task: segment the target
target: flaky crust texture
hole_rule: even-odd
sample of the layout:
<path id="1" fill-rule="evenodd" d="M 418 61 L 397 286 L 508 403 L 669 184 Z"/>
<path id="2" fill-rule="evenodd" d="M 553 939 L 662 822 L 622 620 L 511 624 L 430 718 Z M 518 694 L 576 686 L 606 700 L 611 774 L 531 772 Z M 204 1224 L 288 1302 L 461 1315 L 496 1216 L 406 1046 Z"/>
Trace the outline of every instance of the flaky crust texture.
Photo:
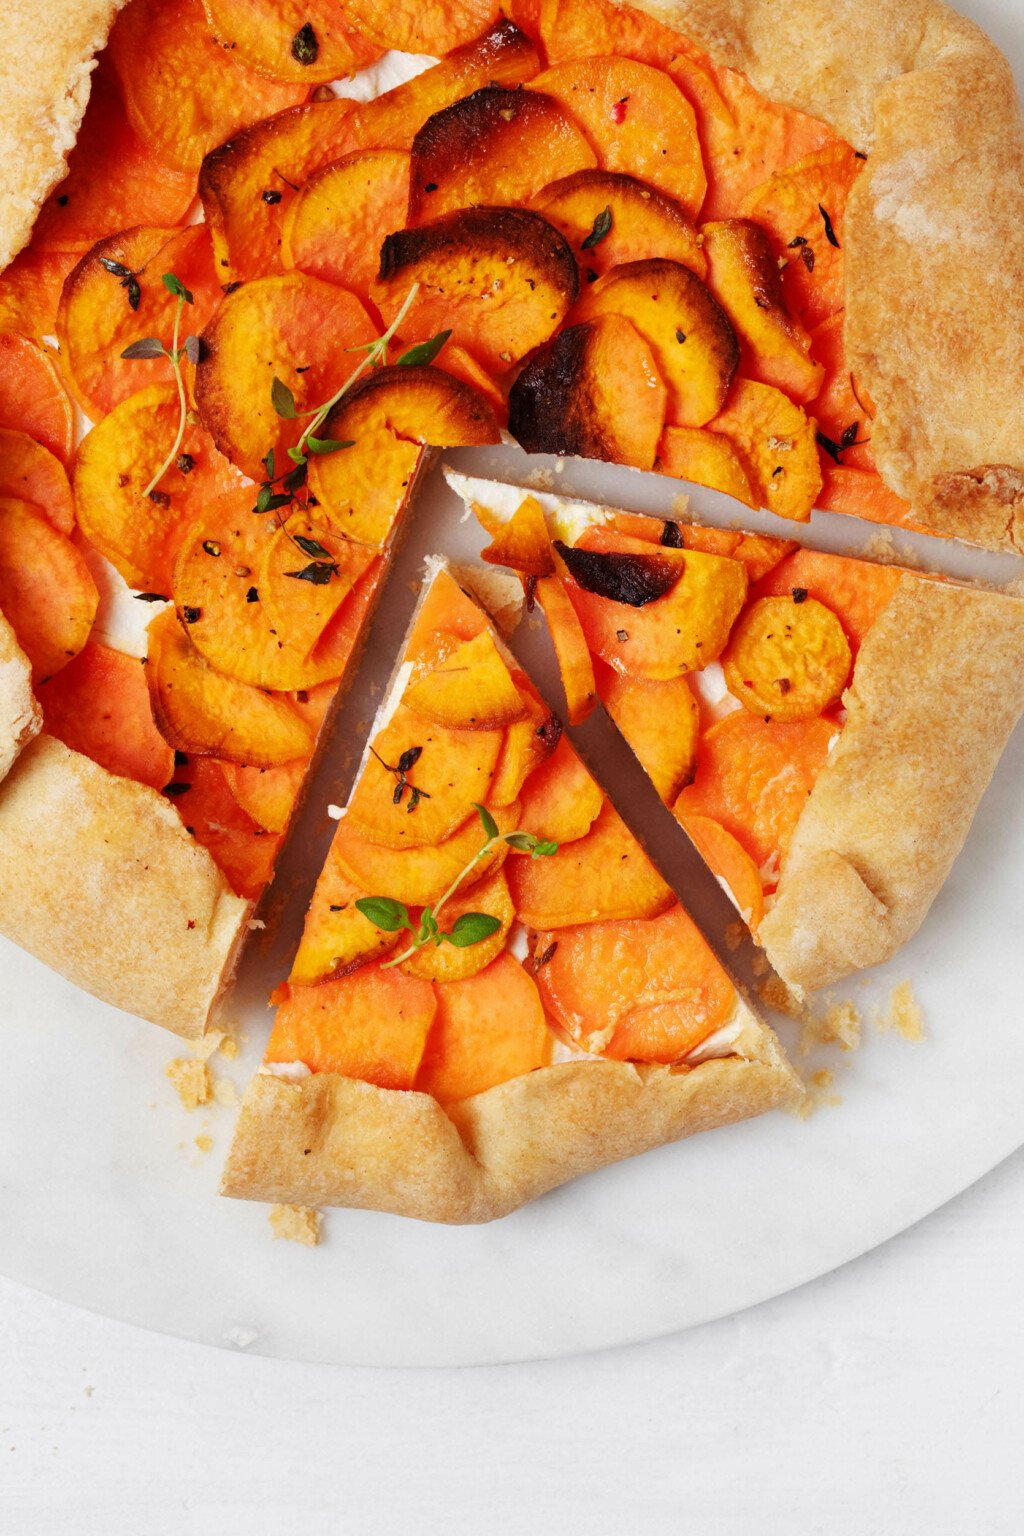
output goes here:
<path id="1" fill-rule="evenodd" d="M 700 43 L 716 61 L 742 70 L 761 92 L 830 123 L 869 157 L 851 196 L 845 221 L 846 349 L 849 365 L 878 408 L 871 439 L 877 465 L 886 483 L 912 503 L 915 518 L 930 529 L 988 547 L 1024 551 L 1024 127 L 1009 64 L 979 28 L 934 0 L 637 0 L 637 4 Z"/>
<path id="2" fill-rule="evenodd" d="M 22 749 L 41 729 L 42 715 L 31 689 L 31 668 L 8 623 L 0 612 L 0 783 L 4 780 Z"/>
<path id="3" fill-rule="evenodd" d="M 116 14 L 125 0 L 4 0 L 0 8 L 0 57 L 4 61 L 3 88 L 0 92 L 0 271 L 29 240 L 36 214 L 49 192 L 61 181 L 87 105 L 95 55 L 104 46 Z"/>
<path id="4" fill-rule="evenodd" d="M 68 979 L 110 1003 L 190 1038 L 201 1035 L 220 992 L 230 979 L 252 906 L 232 892 L 207 850 L 192 839 L 169 804 L 153 789 L 113 774 L 43 733 L 24 750 L 0 788 L 0 931 Z"/>
<path id="5" fill-rule="evenodd" d="M 295 1083 L 261 1072 L 247 1090 L 221 1189 L 231 1196 L 267 1201 L 369 1208 L 441 1223 L 479 1223 L 498 1218 L 572 1178 L 698 1132 L 747 1118 L 798 1098 L 803 1090 L 766 1027 L 759 1060 L 711 1059 L 690 1071 L 596 1060 L 560 1063 L 505 1082 L 446 1111 L 429 1095 L 385 1089 L 325 1072 Z"/>
<path id="6" fill-rule="evenodd" d="M 1024 600 L 906 575 L 864 640 L 844 702 L 849 714 L 842 733 L 803 810 L 787 855 L 775 901 L 757 934 L 776 970 L 791 985 L 803 990 L 829 985 L 854 970 L 886 960 L 917 930 L 956 858 L 1009 735 L 1024 708 Z"/>

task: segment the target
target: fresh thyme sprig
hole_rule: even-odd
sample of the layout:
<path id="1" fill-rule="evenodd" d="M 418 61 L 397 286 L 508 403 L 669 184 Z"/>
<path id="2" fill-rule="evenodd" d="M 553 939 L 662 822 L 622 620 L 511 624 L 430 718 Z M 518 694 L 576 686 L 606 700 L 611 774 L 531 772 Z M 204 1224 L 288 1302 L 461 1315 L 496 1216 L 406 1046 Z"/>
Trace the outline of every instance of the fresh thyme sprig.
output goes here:
<path id="1" fill-rule="evenodd" d="M 405 750 L 400 756 L 396 765 L 388 764 L 371 745 L 370 752 L 386 771 L 394 775 L 397 780 L 392 802 L 396 806 L 401 804 L 406 789 L 410 789 L 410 798 L 407 807 L 407 813 L 415 812 L 421 800 L 431 798 L 429 793 L 409 782 L 408 774 L 418 761 L 423 751 L 422 746 L 414 746 Z"/>
<path id="2" fill-rule="evenodd" d="M 500 929 L 501 920 L 488 913 L 468 912 L 460 915 L 448 931 L 441 929 L 438 919 L 443 908 L 481 861 L 502 841 L 515 851 L 535 859 L 556 854 L 558 843 L 538 839 L 533 834 L 521 832 L 501 833 L 493 817 L 486 807 L 474 802 L 486 840 L 435 904 L 423 909 L 418 925 L 414 924 L 405 905 L 389 897 L 361 897 L 354 902 L 358 911 L 383 932 L 398 932 L 406 928 L 413 936 L 412 943 L 401 953 L 383 964 L 382 969 L 400 965 L 427 944 L 438 946 L 445 942 L 461 948 L 481 942 Z"/>
<path id="3" fill-rule="evenodd" d="M 182 357 L 187 357 L 194 365 L 199 362 L 199 338 L 191 334 L 179 345 L 181 317 L 185 306 L 194 304 L 194 296 L 174 273 L 163 273 L 162 278 L 164 286 L 177 300 L 173 324 L 171 345 L 169 350 L 159 338 L 147 337 L 134 342 L 121 353 L 122 358 L 128 360 L 151 359 L 166 357 L 171 364 L 177 389 L 179 408 L 179 423 L 173 446 L 166 458 L 143 492 L 146 497 L 152 495 L 164 475 L 177 459 L 187 420 L 188 408 L 181 365 Z"/>

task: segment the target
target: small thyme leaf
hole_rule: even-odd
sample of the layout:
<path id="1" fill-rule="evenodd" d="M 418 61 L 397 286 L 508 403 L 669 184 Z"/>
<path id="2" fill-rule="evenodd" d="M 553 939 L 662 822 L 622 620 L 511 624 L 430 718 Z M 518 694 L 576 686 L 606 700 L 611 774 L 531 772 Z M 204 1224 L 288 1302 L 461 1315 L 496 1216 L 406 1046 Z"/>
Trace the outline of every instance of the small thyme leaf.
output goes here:
<path id="1" fill-rule="evenodd" d="M 157 337 L 145 337 L 131 344 L 120 353 L 122 358 L 128 360 L 151 359 L 162 357 L 166 355 L 164 345 Z"/>
<path id="2" fill-rule="evenodd" d="M 317 560 L 312 562 L 301 570 L 283 573 L 288 577 L 307 582 L 313 585 L 327 585 L 338 572 L 339 568 L 337 562 Z"/>
<path id="3" fill-rule="evenodd" d="M 101 265 L 111 274 L 126 280 L 134 276 L 133 271 L 120 262 L 101 255 L 98 259 Z"/>
<path id="4" fill-rule="evenodd" d="M 428 365 L 433 362 L 449 339 L 452 333 L 452 329 L 447 329 L 438 333 L 430 339 L 415 345 L 400 356 L 397 360 L 398 366 L 417 366 Z"/>
<path id="5" fill-rule="evenodd" d="M 161 278 L 166 289 L 176 298 L 190 305 L 194 304 L 194 297 L 191 292 L 174 273 L 164 273 Z"/>
<path id="6" fill-rule="evenodd" d="M 841 458 L 842 446 L 831 439 L 819 430 L 816 434 L 816 440 L 819 446 L 823 449 L 836 464 L 842 464 Z"/>
<path id="7" fill-rule="evenodd" d="M 355 440 L 341 440 L 320 438 L 310 434 L 305 437 L 305 447 L 312 456 L 326 456 L 354 446 Z"/>
<path id="8" fill-rule="evenodd" d="M 483 941 L 501 928 L 501 920 L 493 915 L 476 912 L 470 912 L 459 915 L 452 928 L 446 935 L 448 942 L 458 948 L 468 947 Z"/>
<path id="9" fill-rule="evenodd" d="M 581 249 L 588 250 L 593 248 L 611 233 L 613 218 L 610 205 L 595 217 L 591 230 L 581 244 Z"/>
<path id="10" fill-rule="evenodd" d="M 818 203 L 818 210 L 823 221 L 826 238 L 829 244 L 837 249 L 841 248 L 840 243 L 835 233 L 831 218 L 828 212 L 821 203 Z"/>
<path id="11" fill-rule="evenodd" d="M 379 929 L 386 932 L 394 932 L 412 927 L 407 909 L 403 904 L 390 898 L 380 897 L 366 897 L 357 899 L 354 904 L 358 911 Z"/>
<path id="12" fill-rule="evenodd" d="M 275 375 L 271 387 L 271 399 L 273 407 L 277 415 L 285 419 L 296 419 L 297 413 L 293 392 Z"/>
<path id="13" fill-rule="evenodd" d="M 557 842 L 549 841 L 540 841 L 536 845 L 532 852 L 531 857 L 535 859 L 542 857 L 552 856 L 558 852 L 559 846 Z"/>
<path id="14" fill-rule="evenodd" d="M 492 815 L 487 808 L 476 802 L 472 802 L 473 807 L 478 813 L 486 837 L 490 840 L 499 838 L 499 829 Z"/>
<path id="15" fill-rule="evenodd" d="M 307 476 L 306 462 L 304 461 L 299 464 L 288 474 L 284 478 L 282 482 L 282 490 L 290 497 L 305 484 Z"/>
<path id="16" fill-rule="evenodd" d="M 843 431 L 840 442 L 840 447 L 844 450 L 854 445 L 856 441 L 859 429 L 860 423 L 855 421 L 848 426 Z"/>
<path id="17" fill-rule="evenodd" d="M 271 448 L 262 461 L 265 468 L 268 480 L 272 481 L 274 479 L 275 455 L 274 449 Z"/>
<path id="18" fill-rule="evenodd" d="M 122 285 L 126 287 L 129 306 L 133 311 L 138 310 L 141 302 L 141 287 L 136 277 L 132 274 Z"/>
<path id="19" fill-rule="evenodd" d="M 149 603 L 154 602 L 167 602 L 170 600 L 166 595 L 154 592 L 146 591 L 133 594 L 135 599 L 141 601 Z"/>
<path id="20" fill-rule="evenodd" d="M 532 853 L 537 845 L 537 840 L 532 834 L 524 833 L 505 834 L 504 840 L 509 847 L 521 853 Z"/>
<path id="21" fill-rule="evenodd" d="M 182 350 L 190 362 L 194 365 L 198 365 L 200 358 L 200 342 L 198 336 L 192 334 L 186 337 Z"/>
<path id="22" fill-rule="evenodd" d="M 303 552 L 313 558 L 318 559 L 331 560 L 330 552 L 314 539 L 295 534 L 294 541 Z M 401 759 L 399 765 L 401 768 Z"/>
<path id="23" fill-rule="evenodd" d="M 397 771 L 401 774 L 407 774 L 418 761 L 423 751 L 422 746 L 415 746 L 403 751 L 398 760 Z"/>
<path id="24" fill-rule="evenodd" d="M 290 49 L 292 56 L 298 63 L 307 66 L 316 62 L 319 52 L 319 42 L 315 30 L 308 20 L 293 36 Z"/>

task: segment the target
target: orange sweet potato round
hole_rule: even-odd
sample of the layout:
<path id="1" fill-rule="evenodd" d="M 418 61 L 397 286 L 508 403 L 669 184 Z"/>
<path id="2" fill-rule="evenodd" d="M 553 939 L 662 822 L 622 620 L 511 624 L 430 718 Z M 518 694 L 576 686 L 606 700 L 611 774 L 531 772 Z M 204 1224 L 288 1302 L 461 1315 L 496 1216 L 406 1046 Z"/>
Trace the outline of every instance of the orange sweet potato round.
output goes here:
<path id="1" fill-rule="evenodd" d="M 542 840 L 557 842 L 559 846 L 573 842 L 587 835 L 601 811 L 605 797 L 600 787 L 590 774 L 567 739 L 563 735 L 553 754 L 530 774 L 523 787 L 521 798 L 521 828 Z"/>
<path id="2" fill-rule="evenodd" d="M 558 928 L 628 917 L 651 917 L 666 911 L 675 901 L 671 891 L 610 803 L 606 801 L 586 836 L 566 844 L 553 856 L 536 859 L 513 855 L 506 872 L 519 920 L 536 929 Z"/>
<path id="3" fill-rule="evenodd" d="M 349 76 L 376 60 L 381 50 L 344 23 L 334 0 L 202 0 L 209 26 L 217 42 L 232 56 L 263 77 L 308 87 Z"/>
<path id="4" fill-rule="evenodd" d="M 335 837 L 334 854 L 340 867 L 360 889 L 376 894 L 384 894 L 411 907 L 422 907 L 435 903 L 484 845 L 484 838 L 479 820 L 474 813 L 454 834 L 435 846 L 392 849 L 362 837 L 344 818 Z M 520 803 L 513 802 L 503 807 L 489 806 L 501 834 L 514 831 L 519 823 Z M 504 863 L 509 852 L 507 844 L 500 842 L 475 867 L 472 878 L 480 879 Z"/>
<path id="5" fill-rule="evenodd" d="M 315 1072 L 330 1072 L 371 1082 L 385 1089 L 412 1089 L 423 1053 L 424 1046 L 437 1009 L 434 989 L 429 982 L 369 963 L 346 975 L 311 987 L 289 986 L 287 998 L 278 1009 L 265 1058 L 268 1063 L 302 1061 Z"/>
<path id="6" fill-rule="evenodd" d="M 382 958 L 404 938 L 403 933 L 380 930 L 355 907 L 355 901 L 369 894 L 353 882 L 338 862 L 332 845 L 320 874 L 306 917 L 301 941 L 293 962 L 289 980 L 293 984 L 307 985 L 334 975 L 340 975 L 372 960 Z"/>
<path id="7" fill-rule="evenodd" d="M 635 176 L 604 169 L 579 170 L 547 185 L 533 198 L 533 206 L 565 236 L 589 282 L 617 265 L 660 256 L 681 263 L 704 279 L 707 266 L 694 223 L 675 199 Z"/>
<path id="8" fill-rule="evenodd" d="M 33 503 L 59 532 L 70 535 L 74 527 L 75 519 L 74 502 L 66 472 L 60 460 L 39 442 L 25 432 L 0 427 L 0 497 L 17 499 Z"/>
<path id="9" fill-rule="evenodd" d="M 488 563 L 504 566 L 524 576 L 541 577 L 554 573 L 555 564 L 544 513 L 534 497 L 526 496 L 511 518 L 506 521 L 489 517 L 486 508 L 475 506 L 477 518 L 492 536 L 492 543 L 481 552 L 481 558 Z"/>
<path id="10" fill-rule="evenodd" d="M 664 474 L 701 485 L 730 496 L 748 506 L 756 508 L 758 504 L 740 456 L 730 440 L 722 434 L 705 429 L 670 427 L 665 430 L 658 447 L 658 469 Z"/>
<path id="11" fill-rule="evenodd" d="M 570 724 L 580 724 L 592 711 L 596 702 L 596 689 L 592 659 L 586 636 L 562 578 L 557 574 L 537 579 L 535 590 L 536 599 L 545 615 L 556 656 L 566 701 L 566 714 Z"/>
<path id="12" fill-rule="evenodd" d="M 198 843 L 207 848 L 235 893 L 253 901 L 258 900 L 272 876 L 274 863 L 282 838 L 265 832 L 237 803 L 228 789 L 219 763 L 203 756 L 194 756 L 182 761 L 179 753 L 173 779 L 164 789 L 183 823 Z"/>
<path id="13" fill-rule="evenodd" d="M 450 932 L 461 916 L 472 912 L 494 917 L 501 924 L 492 934 L 474 944 L 463 947 L 445 943 L 438 947 L 426 944 L 401 965 L 407 974 L 442 983 L 463 981 L 483 970 L 502 953 L 515 915 L 504 872 L 499 869 L 476 883 L 458 891 L 435 915 L 442 930 Z M 414 911 L 414 921 L 419 919 Z"/>
<path id="14" fill-rule="evenodd" d="M 759 505 L 781 516 L 806 521 L 816 503 L 822 484 L 813 421 L 779 389 L 740 378 L 735 381 L 727 403 L 712 424 L 714 431 L 728 437 L 736 450 Z"/>
<path id="15" fill-rule="evenodd" d="M 55 334 L 56 317 L 64 281 L 79 260 L 77 254 L 39 251 L 29 245 L 0 275 L 0 333 L 16 332 L 25 337 L 45 342 Z"/>
<path id="16" fill-rule="evenodd" d="M 681 819 L 682 825 L 704 859 L 719 880 L 724 883 L 743 920 L 755 935 L 764 911 L 763 887 L 758 869 L 750 856 L 733 835 L 720 824 L 709 817 L 695 814 L 686 814 Z"/>
<path id="17" fill-rule="evenodd" d="M 221 768 L 230 792 L 241 808 L 265 831 L 277 833 L 287 829 L 309 767 L 307 760 L 299 759 L 292 763 L 269 767 L 223 762 Z"/>
<path id="18" fill-rule="evenodd" d="M 18 430 L 28 434 L 65 464 L 70 456 L 73 439 L 73 420 L 71 404 L 52 352 L 24 335 L 0 331 L 0 428 Z"/>
<path id="19" fill-rule="evenodd" d="M 837 700 L 848 680 L 852 654 L 839 620 L 830 608 L 810 597 L 798 602 L 793 596 L 760 597 L 747 606 L 733 630 L 721 661 L 730 692 L 751 712 L 783 720 L 811 719 Z"/>
<path id="20" fill-rule="evenodd" d="M 0 498 L 0 608 L 31 664 L 36 683 L 62 669 L 87 644 L 99 601 L 96 585 L 80 552 L 35 506 L 15 498 Z"/>
<path id="21" fill-rule="evenodd" d="M 342 0 L 342 11 L 349 25 L 384 49 L 392 49 L 441 57 L 481 36 L 501 16 L 496 0 L 419 0 L 415 5 L 406 0 L 397 5 L 380 0 Z"/>
<path id="22" fill-rule="evenodd" d="M 903 574 L 898 568 L 807 549 L 800 549 L 790 555 L 760 579 L 752 595 L 759 597 L 777 595 L 790 596 L 803 593 L 828 606 L 838 616 L 854 655 L 872 625 L 894 594 Z"/>
<path id="23" fill-rule="evenodd" d="M 174 752 L 157 730 L 152 714 L 144 666 L 140 660 L 90 640 L 66 666 L 40 684 L 38 694 L 44 713 L 45 730 L 72 749 L 93 759 L 109 772 L 161 789 L 173 778 Z"/>
<path id="24" fill-rule="evenodd" d="M 485 399 L 493 411 L 499 428 L 507 426 L 508 410 L 507 401 L 500 385 L 464 348 L 450 341 L 444 347 L 437 360 L 437 366 L 454 377 L 467 384 Z"/>
<path id="25" fill-rule="evenodd" d="M 514 957 L 505 953 L 470 978 L 440 984 L 436 987 L 438 1007 L 415 1085 L 418 1091 L 429 1093 L 443 1103 L 459 1101 L 543 1066 L 548 1059 L 550 1039 L 536 984 Z"/>
<path id="26" fill-rule="evenodd" d="M 410 156 L 401 150 L 375 149 L 347 155 L 312 176 L 289 206 L 283 225 L 281 254 L 284 265 L 344 286 L 364 299 L 368 297 L 377 274 L 380 247 L 388 233 L 404 224 L 409 192 Z"/>
<path id="27" fill-rule="evenodd" d="M 652 781 L 660 797 L 668 804 L 673 803 L 680 790 L 692 777 L 695 766 L 700 722 L 697 701 L 685 677 L 657 681 L 621 674 L 603 662 L 598 669 L 598 691 L 605 707 Z"/>
<path id="28" fill-rule="evenodd" d="M 561 737 L 562 727 L 560 720 L 530 691 L 525 675 L 517 672 L 514 677 L 529 711 L 528 718 L 507 728 L 489 793 L 491 804 L 505 805 L 520 797 L 524 786 L 536 769 L 547 761 L 556 748 Z"/>
<path id="29" fill-rule="evenodd" d="M 528 709 L 491 634 L 485 631 L 473 639 L 460 644 L 433 669 L 409 685 L 403 697 L 404 706 L 426 721 L 445 727 L 481 731 L 506 727 L 527 718 Z"/>
<path id="30" fill-rule="evenodd" d="M 260 598 L 272 630 L 288 650 L 308 656 L 313 654 L 358 581 L 368 572 L 376 557 L 372 549 L 339 536 L 298 510 L 288 517 L 264 543 L 255 576 Z M 209 569 L 202 561 L 200 569 Z"/>

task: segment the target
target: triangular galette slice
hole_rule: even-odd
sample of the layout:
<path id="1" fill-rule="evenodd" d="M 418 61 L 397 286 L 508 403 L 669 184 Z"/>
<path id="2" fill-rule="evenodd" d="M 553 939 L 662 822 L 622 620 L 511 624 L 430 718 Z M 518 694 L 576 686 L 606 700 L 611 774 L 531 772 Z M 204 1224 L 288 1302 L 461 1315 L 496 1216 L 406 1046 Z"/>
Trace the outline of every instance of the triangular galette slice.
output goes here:
<path id="1" fill-rule="evenodd" d="M 583 718 L 599 697 L 695 844 L 721 879 L 782 978 L 799 990 L 815 988 L 888 958 L 918 929 L 952 865 L 1011 730 L 1024 707 L 1024 601 L 888 565 L 817 551 L 758 534 L 672 522 L 448 472 L 448 478 L 492 538 L 483 558 L 517 571 L 546 614 L 562 670 L 571 718 Z"/>
<path id="2" fill-rule="evenodd" d="M 277 993 L 278 1011 L 262 1069 L 248 1090 L 225 1175 L 225 1193 L 253 1199 L 369 1207 L 450 1223 L 488 1220 L 579 1174 L 693 1132 L 756 1114 L 800 1092 L 772 1032 L 756 1018 L 690 918 L 572 748 L 557 720 L 510 657 L 484 611 L 440 563 L 430 577 L 312 901 L 290 979 Z"/>

